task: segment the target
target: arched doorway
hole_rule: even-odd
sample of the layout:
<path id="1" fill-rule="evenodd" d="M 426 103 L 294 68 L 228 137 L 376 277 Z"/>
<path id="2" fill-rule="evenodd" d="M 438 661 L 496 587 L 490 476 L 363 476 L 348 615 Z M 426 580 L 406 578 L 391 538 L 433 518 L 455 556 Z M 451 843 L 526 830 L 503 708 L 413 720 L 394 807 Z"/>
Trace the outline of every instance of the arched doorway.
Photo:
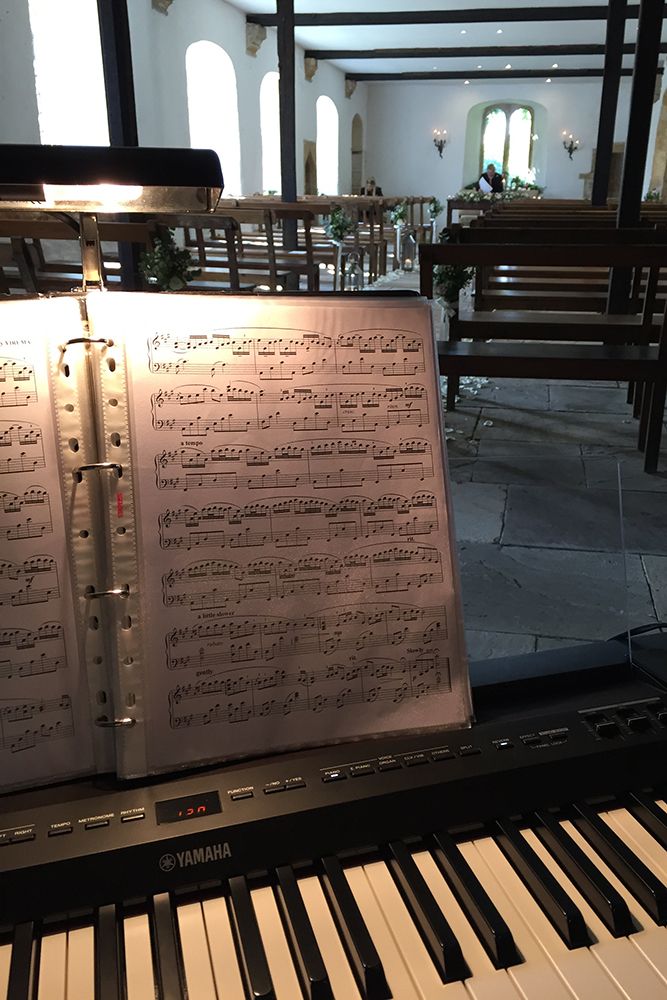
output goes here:
<path id="1" fill-rule="evenodd" d="M 351 194 L 359 194 L 363 183 L 363 122 L 361 117 L 358 113 L 353 116 L 351 132 Z"/>
<path id="2" fill-rule="evenodd" d="M 337 108 L 333 100 L 327 96 L 323 95 L 317 99 L 316 106 L 317 136 L 317 148 L 316 153 L 317 175 L 320 192 L 326 195 L 337 195 L 339 190 L 339 116 Z"/>

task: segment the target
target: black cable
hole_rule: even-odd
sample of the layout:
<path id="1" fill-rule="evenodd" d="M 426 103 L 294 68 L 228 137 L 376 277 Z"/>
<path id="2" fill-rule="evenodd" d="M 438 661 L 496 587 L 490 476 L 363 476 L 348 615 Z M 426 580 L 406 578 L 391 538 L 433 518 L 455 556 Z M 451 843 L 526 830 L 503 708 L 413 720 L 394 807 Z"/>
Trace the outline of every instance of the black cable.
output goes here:
<path id="1" fill-rule="evenodd" d="M 629 630 L 626 630 L 619 634 L 611 637 L 608 641 L 623 641 L 628 635 L 633 636 L 642 635 L 654 631 L 661 630 L 667 630 L 667 622 L 659 622 L 639 626 Z"/>

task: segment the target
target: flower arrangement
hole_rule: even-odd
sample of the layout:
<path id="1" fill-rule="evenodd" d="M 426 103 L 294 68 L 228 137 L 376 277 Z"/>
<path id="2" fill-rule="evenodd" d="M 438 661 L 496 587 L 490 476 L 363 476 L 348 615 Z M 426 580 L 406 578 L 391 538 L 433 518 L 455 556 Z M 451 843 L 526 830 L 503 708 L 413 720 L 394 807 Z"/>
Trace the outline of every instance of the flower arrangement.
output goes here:
<path id="1" fill-rule="evenodd" d="M 434 293 L 442 298 L 449 307 L 449 312 L 453 312 L 458 306 L 459 293 L 475 278 L 475 267 L 461 264 L 451 264 L 449 265 L 437 265 L 433 270 Z M 447 243 L 451 241 L 451 232 L 445 228 L 440 235 L 439 243 Z"/>
<path id="2" fill-rule="evenodd" d="M 475 202 L 486 202 L 507 201 L 515 199 L 528 198 L 540 198 L 544 189 L 536 185 L 523 182 L 520 187 L 510 187 L 509 189 L 499 193 L 484 193 L 469 186 L 458 191 L 453 197 L 454 199 L 470 203 Z"/>
<path id="3" fill-rule="evenodd" d="M 337 243 L 342 243 L 347 235 L 349 235 L 354 229 L 354 224 L 351 218 L 347 215 L 342 207 L 338 206 L 334 206 L 328 219 L 325 225 L 325 231 L 328 237 Z"/>
<path id="4" fill-rule="evenodd" d="M 160 234 L 154 240 L 152 250 L 143 251 L 140 256 L 139 263 L 139 269 L 142 276 L 149 285 L 157 286 L 162 291 L 179 291 L 186 287 L 187 283 L 200 275 L 201 269 L 193 267 L 193 259 L 188 250 L 177 245 L 174 240 L 174 231 L 169 229 L 166 235 Z"/>
<path id="5" fill-rule="evenodd" d="M 652 188 L 646 193 L 644 197 L 644 201 L 649 202 L 657 202 L 661 200 L 661 193 L 659 188 Z"/>
<path id="6" fill-rule="evenodd" d="M 428 209 L 430 217 L 432 221 L 436 219 L 443 211 L 445 206 L 440 202 L 438 198 L 434 196 L 430 200 L 428 204 Z"/>
<path id="7" fill-rule="evenodd" d="M 408 209 L 407 202 L 404 201 L 397 204 L 390 212 L 390 220 L 393 226 L 403 224 L 407 221 Z"/>

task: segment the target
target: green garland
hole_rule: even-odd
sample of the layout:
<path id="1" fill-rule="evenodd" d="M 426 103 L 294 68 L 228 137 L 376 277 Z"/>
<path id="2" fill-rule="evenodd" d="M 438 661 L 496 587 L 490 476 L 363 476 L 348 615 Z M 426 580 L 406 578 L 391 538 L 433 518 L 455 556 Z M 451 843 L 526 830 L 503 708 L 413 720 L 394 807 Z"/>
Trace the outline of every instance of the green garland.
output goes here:
<path id="1" fill-rule="evenodd" d="M 335 242 L 342 243 L 346 236 L 350 234 L 354 229 L 354 224 L 352 220 L 340 206 L 335 206 L 332 210 L 330 215 L 325 225 L 325 231 L 327 236 Z"/>
<path id="2" fill-rule="evenodd" d="M 148 284 L 155 285 L 161 290 L 179 291 L 186 287 L 188 282 L 201 274 L 201 269 L 193 267 L 193 261 L 188 249 L 178 247 L 174 240 L 174 231 L 170 229 L 167 236 L 161 235 L 155 238 L 152 250 L 142 252 L 139 261 L 139 271 Z"/>

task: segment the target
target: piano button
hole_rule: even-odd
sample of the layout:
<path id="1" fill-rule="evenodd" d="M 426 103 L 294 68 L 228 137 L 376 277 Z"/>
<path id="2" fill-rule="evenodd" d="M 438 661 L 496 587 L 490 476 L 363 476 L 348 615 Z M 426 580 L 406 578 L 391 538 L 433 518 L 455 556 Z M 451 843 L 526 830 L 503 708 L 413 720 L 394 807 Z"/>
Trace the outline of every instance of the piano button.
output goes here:
<path id="1" fill-rule="evenodd" d="M 67 932 L 63 931 L 58 933 L 44 934 L 41 939 L 39 953 L 39 966 L 36 977 L 38 986 L 36 1000 L 66 1000 L 67 950 Z"/>
<path id="2" fill-rule="evenodd" d="M 217 1000 L 212 968 L 201 903 L 196 902 L 179 905 L 176 910 L 178 931 L 180 940 L 186 994 L 189 1000 Z"/>
<path id="3" fill-rule="evenodd" d="M 34 923 L 26 922 L 17 925 L 14 929 L 7 992 L 7 1000 L 31 1000 L 33 993 L 33 941 Z"/>
<path id="4" fill-rule="evenodd" d="M 203 900 L 202 907 L 207 936 L 209 942 L 213 972 L 219 997 L 225 1000 L 247 1000 L 234 941 L 227 899 L 222 897 Z"/>
<path id="5" fill-rule="evenodd" d="M 621 881 L 659 924 L 667 923 L 667 889 L 645 864 L 623 841 L 612 828 L 589 807 L 583 803 L 576 803 L 572 817 L 574 824 Z M 631 822 L 638 822 L 629 816 Z"/>
<path id="6" fill-rule="evenodd" d="M 147 913 L 124 918 L 123 933 L 127 1000 L 142 1000 L 155 996 L 156 990 L 151 945 L 150 927 Z"/>
<path id="7" fill-rule="evenodd" d="M 121 994 L 121 977 L 118 932 L 117 913 L 115 905 L 106 905 L 98 909 L 97 914 L 95 942 L 95 1000 L 120 1000 Z"/>
<path id="8" fill-rule="evenodd" d="M 95 969 L 95 934 L 93 925 L 77 927 L 68 931 L 67 956 L 67 1000 L 90 1000 L 94 995 Z"/>
<path id="9" fill-rule="evenodd" d="M 303 996 L 283 927 L 272 887 L 262 887 L 251 891 L 251 897 L 265 950 L 275 994 L 277 1000 L 300 1000 Z"/>
<path id="10" fill-rule="evenodd" d="M 628 797 L 627 808 L 650 832 L 663 848 L 667 848 L 667 815 L 649 795 L 642 793 L 631 793 Z"/>
<path id="11" fill-rule="evenodd" d="M 535 813 L 536 832 L 563 870 L 576 886 L 615 937 L 631 934 L 634 929 L 628 909 L 623 899 L 595 867 L 554 817 L 547 812 Z"/>
<path id="12" fill-rule="evenodd" d="M 546 915 L 568 946 L 574 948 L 585 946 L 590 943 L 581 912 L 577 908 L 522 836 L 520 831 L 511 820 L 497 820 L 494 838 L 536 900 L 540 908 Z"/>
<path id="13" fill-rule="evenodd" d="M 396 884 L 385 862 L 374 862 L 364 866 L 364 872 L 396 946 L 418 990 L 419 995 L 425 997 L 441 997 L 453 1000 L 467 1000 L 467 993 L 462 981 L 454 981 L 444 986 L 439 971 L 433 963 L 416 925 L 403 900 Z"/>
<path id="14" fill-rule="evenodd" d="M 383 974 L 386 973 L 387 987 L 381 996 L 404 1000 L 423 1000 L 424 994 L 419 991 L 405 963 L 368 879 L 362 866 L 346 869 L 345 876 L 355 905 L 358 909 L 366 931 L 378 953 L 378 959 L 382 961 Z M 378 994 L 362 991 L 363 1000 L 369 1000 Z M 455 990 L 460 984 L 453 984 Z"/>
<path id="15" fill-rule="evenodd" d="M 519 917 L 513 904 L 496 879 L 494 874 L 477 848 L 475 840 L 459 844 L 459 849 L 504 920 L 512 926 L 524 963 L 508 968 L 507 973 L 522 995 L 527 1000 L 572 1000 L 572 995 L 549 962 L 535 939 L 524 923 Z"/>
<path id="16" fill-rule="evenodd" d="M 445 914 L 459 942 L 472 975 L 465 985 L 475 1000 L 520 1000 L 520 995 L 505 969 L 496 971 L 489 957 L 430 853 L 423 850 L 413 855 L 413 859 L 443 913 Z"/>
<path id="17" fill-rule="evenodd" d="M 333 996 L 323 959 L 314 934 L 293 870 L 286 866 L 277 869 L 276 874 L 277 879 L 276 896 L 286 930 L 290 938 L 293 953 L 298 966 L 302 989 L 307 1000 L 332 1000 Z"/>
<path id="18" fill-rule="evenodd" d="M 438 906 L 414 861 L 411 853 L 403 842 L 397 841 L 389 845 L 390 856 L 388 866 L 394 877 L 404 901 L 421 935 L 425 945 L 444 982 L 464 980 L 469 974 L 459 943 L 444 915 Z"/>
<path id="19" fill-rule="evenodd" d="M 434 838 L 436 844 L 434 854 L 437 863 L 454 889 L 455 894 L 482 941 L 485 945 L 496 968 L 505 968 L 520 962 L 511 931 L 466 861 L 451 837 L 445 833 L 437 833 Z"/>
<path id="20" fill-rule="evenodd" d="M 323 958 L 335 1000 L 361 1000 L 353 973 L 344 950 L 318 878 L 313 876 L 298 879 L 297 885 Z"/>
<path id="21" fill-rule="evenodd" d="M 528 930 L 534 937 L 561 977 L 576 997 L 594 997 L 598 1000 L 619 1000 L 619 994 L 591 953 L 585 948 L 570 950 L 548 920 L 543 910 L 530 893 L 496 843 L 492 839 L 484 838 L 474 843 L 476 847 Z"/>
<path id="22" fill-rule="evenodd" d="M 655 948 L 654 936 L 648 929 L 651 919 L 623 886 L 604 861 L 571 822 L 565 821 L 563 825 L 582 851 L 626 900 L 639 929 L 629 938 L 614 938 L 582 897 L 580 905 L 587 923 L 598 941 L 589 948 L 625 995 L 633 998 L 663 1000 L 667 999 L 667 986 L 663 977 L 659 979 L 654 962 L 647 958 L 643 946 L 649 952 Z M 664 964 L 665 942 L 663 928 L 657 928 L 658 933 L 662 936 L 661 955 Z"/>
<path id="23" fill-rule="evenodd" d="M 390 995 L 381 961 L 363 918 L 349 883 L 338 860 L 334 857 L 327 857 L 322 860 L 323 869 L 322 884 L 350 961 L 357 977 L 358 986 L 365 1000 L 384 1000 Z"/>
<path id="24" fill-rule="evenodd" d="M 236 876 L 229 880 L 232 905 L 232 916 L 241 953 L 242 965 L 250 995 L 255 1000 L 276 1000 L 267 959 L 246 880 L 243 876 Z"/>
<path id="25" fill-rule="evenodd" d="M 181 1000 L 183 993 L 178 941 L 176 935 L 175 922 L 171 899 L 169 893 L 162 893 L 153 897 L 151 919 L 156 968 L 160 989 L 160 1000 Z"/>

